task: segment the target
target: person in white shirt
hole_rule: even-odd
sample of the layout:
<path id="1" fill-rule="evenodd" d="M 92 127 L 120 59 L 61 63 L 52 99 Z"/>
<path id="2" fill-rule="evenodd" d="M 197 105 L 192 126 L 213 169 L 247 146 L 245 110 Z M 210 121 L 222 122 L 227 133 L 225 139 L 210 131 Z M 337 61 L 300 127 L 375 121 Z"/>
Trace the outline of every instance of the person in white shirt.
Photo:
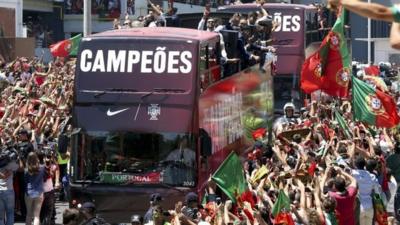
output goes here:
<path id="1" fill-rule="evenodd" d="M 375 175 L 365 170 L 366 165 L 366 161 L 362 156 L 358 156 L 355 160 L 354 164 L 356 168 L 352 170 L 352 176 L 356 179 L 358 187 L 359 192 L 358 194 L 360 202 L 360 224 L 368 225 L 373 223 L 374 213 L 373 204 L 372 200 L 371 193 L 376 193 L 380 194 L 382 193 L 379 182 Z"/>
<path id="2" fill-rule="evenodd" d="M 148 3 L 151 5 L 152 9 L 151 13 L 154 17 L 154 21 L 152 21 L 149 25 L 149 27 L 155 27 L 166 26 L 166 22 L 165 15 L 166 15 L 158 5 L 157 6 L 153 4 L 150 0 L 148 0 Z"/>

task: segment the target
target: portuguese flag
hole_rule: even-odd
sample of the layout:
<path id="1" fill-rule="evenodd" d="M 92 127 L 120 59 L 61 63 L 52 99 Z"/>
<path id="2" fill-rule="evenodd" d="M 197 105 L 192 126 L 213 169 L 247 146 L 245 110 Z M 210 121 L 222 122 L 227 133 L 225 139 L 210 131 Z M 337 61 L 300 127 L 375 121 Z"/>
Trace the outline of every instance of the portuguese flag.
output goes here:
<path id="1" fill-rule="evenodd" d="M 396 126 L 400 121 L 397 111 L 396 104 L 391 96 L 379 90 L 374 88 L 362 81 L 354 77 L 353 76 L 352 83 L 353 83 L 352 90 L 353 101 L 354 117 L 357 120 L 366 122 L 371 125 L 379 127 L 383 127 L 390 128 Z"/>
<path id="2" fill-rule="evenodd" d="M 69 39 L 58 42 L 50 46 L 50 50 L 51 54 L 55 57 L 67 57 L 71 55 L 74 56 L 78 53 L 77 52 L 82 36 L 83 35 L 79 34 Z"/>
<path id="3" fill-rule="evenodd" d="M 321 44 L 318 51 L 308 58 L 303 65 L 301 75 L 301 87 L 305 93 L 310 93 L 316 90 L 321 90 L 332 96 L 344 97 L 348 97 L 348 88 L 351 72 L 351 64 L 350 55 L 347 46 L 347 42 L 344 33 L 344 24 L 345 12 L 343 8 L 332 29 L 324 39 Z"/>
<path id="4" fill-rule="evenodd" d="M 278 196 L 278 197 L 272 209 L 272 214 L 274 217 L 274 224 L 278 224 L 295 225 L 290 213 L 290 201 L 289 197 L 285 194 L 283 190 L 280 190 Z"/>
<path id="5" fill-rule="evenodd" d="M 247 188 L 247 183 L 243 169 L 242 165 L 239 158 L 234 151 L 230 153 L 230 154 L 224 161 L 217 170 L 212 177 L 212 179 L 231 200 L 236 203 L 239 198 L 242 194 L 246 192 Z"/>

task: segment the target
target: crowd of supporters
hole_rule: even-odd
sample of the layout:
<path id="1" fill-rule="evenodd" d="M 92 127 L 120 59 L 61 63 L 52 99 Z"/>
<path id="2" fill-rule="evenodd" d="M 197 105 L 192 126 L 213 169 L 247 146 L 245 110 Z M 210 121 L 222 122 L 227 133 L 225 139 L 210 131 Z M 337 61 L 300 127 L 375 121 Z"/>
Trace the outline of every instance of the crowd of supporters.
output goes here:
<path id="1" fill-rule="evenodd" d="M 243 169 L 250 195 L 236 202 L 224 195 L 211 178 L 204 193 L 199 193 L 205 200 L 201 202 L 197 193 L 189 193 L 172 209 L 162 208 L 163 196 L 157 193 L 150 195 L 149 210 L 145 215 L 132 215 L 131 224 L 161 225 L 168 223 L 175 225 L 214 224 L 222 225 L 235 224 L 302 224 L 309 225 L 336 224 L 340 225 L 397 224 L 400 219 L 400 199 L 397 194 L 400 180 L 400 141 L 397 128 L 382 128 L 354 121 L 351 101 L 335 99 L 320 93 L 309 105 L 298 110 L 291 102 L 284 106 L 284 115 L 275 121 L 272 141 L 268 141 L 266 132 L 255 138 L 254 148 L 243 162 Z M 75 61 L 58 59 L 46 65 L 38 58 L 18 58 L 12 62 L 0 62 L 0 138 L 2 149 L 0 156 L 0 224 L 14 224 L 14 214 L 26 217 L 26 224 L 54 224 L 54 214 L 55 190 L 67 187 L 61 183 L 66 180 L 66 164 L 69 158 L 68 137 L 73 131 L 69 125 Z M 206 8 L 197 29 L 220 33 L 221 47 L 220 57 L 225 65 L 240 63 L 241 69 L 264 61 L 269 57 L 274 58 L 271 34 L 278 25 L 261 6 L 259 12 L 246 15 L 234 14 L 226 24 L 216 18 Z M 353 63 L 353 74 L 373 86 L 382 89 L 400 103 L 400 93 L 396 66 L 384 63 L 374 66 L 363 66 Z M 160 7 L 149 2 L 152 8 L 150 14 L 131 22 L 128 15 L 122 24 L 116 19 L 114 29 L 144 26 L 180 26 L 176 8 L 169 7 L 165 14 Z M 64 224 L 107 224 L 96 216 L 94 203 L 85 203 L 79 209 L 69 209 L 64 212 Z M 238 55 L 230 56 L 225 52 L 223 30 L 238 31 Z M 318 21 L 320 30 L 327 28 L 327 18 L 321 7 Z M 71 12 L 79 13 L 79 0 L 70 0 Z M 342 115 L 348 130 L 339 124 L 336 113 Z M 278 214 L 274 211 L 282 200 L 286 201 Z M 95 1 L 98 5 L 106 6 L 100 1 Z M 233 73 L 227 67 L 227 73 Z M 112 1 L 108 1 L 107 9 Z"/>
<path id="2" fill-rule="evenodd" d="M 284 115 L 275 120 L 272 132 L 273 139 L 268 141 L 268 130 L 259 130 L 253 133 L 255 143 L 253 149 L 248 152 L 242 166 L 246 181 L 245 194 L 236 193 L 233 198 L 222 191 L 210 174 L 210 178 L 204 192 L 198 193 L 188 193 L 180 202 L 176 202 L 175 208 L 164 208 L 163 196 L 156 192 L 149 197 L 149 210 L 143 215 L 132 215 L 131 223 L 137 225 L 141 224 L 156 225 L 171 224 L 178 225 L 213 224 L 226 225 L 233 224 L 264 225 L 268 224 L 339 225 L 397 224 L 400 219 L 400 198 L 398 197 L 400 177 L 400 137 L 398 127 L 384 128 L 353 120 L 352 101 L 334 98 L 321 93 L 318 100 L 314 100 L 305 107 L 298 109 L 289 101 L 284 107 Z M 354 62 L 354 75 L 371 85 L 383 90 L 397 100 L 400 99 L 398 93 L 397 68 L 386 63 L 375 66 L 361 64 Z M 79 217 L 79 211 L 67 210 L 64 215 L 66 220 Z M 224 182 L 228 183 L 230 178 L 226 177 Z M 93 213 L 96 206 L 92 205 Z"/>
<path id="3" fill-rule="evenodd" d="M 14 214 L 20 218 L 26 220 L 26 224 L 55 224 L 54 216 L 55 190 L 59 189 L 61 198 L 65 198 L 62 181 L 66 179 L 67 165 L 69 154 L 67 149 L 68 139 L 71 129 L 69 124 L 72 95 L 73 76 L 75 68 L 75 61 L 65 61 L 58 59 L 48 64 L 44 64 L 40 58 L 31 59 L 22 57 L 10 62 L 0 62 L 0 141 L 1 145 L 0 164 L 0 224 L 14 224 Z"/>
<path id="4" fill-rule="evenodd" d="M 131 224 L 138 225 L 144 224 L 153 225 L 173 224 L 178 225 L 212 224 L 227 225 L 232 224 L 265 225 L 269 224 L 338 225 L 398 224 L 400 217 L 400 198 L 398 197 L 400 177 L 400 136 L 398 127 L 384 128 L 353 120 L 352 101 L 334 98 L 321 93 L 318 100 L 313 100 L 308 106 L 298 109 L 289 101 L 284 107 L 284 115 L 275 120 L 272 132 L 273 139 L 268 141 L 268 130 L 259 130 L 253 133 L 255 143 L 253 149 L 248 152 L 243 162 L 242 167 L 246 182 L 246 192 L 228 197 L 211 176 L 204 191 L 200 193 L 189 193 L 176 203 L 174 208 L 164 208 L 163 195 L 154 192 L 149 198 L 149 209 L 144 215 L 134 214 L 131 218 Z M 399 98 L 397 68 L 393 65 L 384 62 L 377 65 L 364 65 L 354 62 L 353 67 L 355 76 L 372 86 L 380 89 L 391 95 L 397 102 Z M 64 224 L 77 224 L 85 219 L 100 224 L 107 224 L 96 216 L 94 203 L 85 203 L 81 210 L 69 209 L 64 212 Z M 225 177 L 225 183 L 230 179 Z"/>
<path id="5" fill-rule="evenodd" d="M 263 133 L 262 138 L 255 138 L 254 148 L 243 162 L 243 169 L 250 194 L 236 202 L 225 195 L 217 186 L 213 179 L 209 180 L 205 193 L 188 193 L 181 202 L 176 203 L 175 208 L 163 208 L 163 196 L 157 192 L 149 197 L 149 209 L 145 215 L 132 215 L 132 224 L 161 225 L 167 223 L 176 225 L 185 224 L 217 224 L 221 225 L 236 224 L 302 224 L 309 225 L 330 224 L 334 225 L 397 224 L 400 219 L 400 201 L 397 184 L 400 180 L 400 138 L 398 128 L 382 128 L 353 120 L 352 102 L 350 100 L 333 98 L 321 93 L 306 106 L 298 110 L 291 102 L 285 104 L 283 116 L 275 120 L 272 141 L 267 141 L 268 133 Z M 199 23 L 198 29 L 221 33 L 227 29 L 238 31 L 241 43 L 239 59 L 229 57 L 221 46 L 221 56 L 226 62 L 239 60 L 249 65 L 262 61 L 264 56 L 256 51 L 275 52 L 269 45 L 271 33 L 277 25 L 265 10 L 260 7 L 260 13 L 245 15 L 236 14 L 225 24 L 212 17 L 210 11 L 206 9 Z M 353 75 L 364 81 L 375 88 L 379 88 L 393 97 L 395 101 L 400 103 L 398 76 L 398 69 L 395 65 L 384 63 L 374 66 L 353 62 Z M 132 22 L 127 16 L 121 25 L 117 20 L 114 29 L 121 29 L 139 26 L 169 26 L 165 16 L 174 15 L 174 9 L 170 7 L 171 14 L 164 14 L 160 7 L 150 3 L 154 9 L 149 15 Z M 82 212 L 72 209 L 64 213 L 65 224 L 72 224 L 82 219 Z M 319 25 L 322 30 L 326 28 L 326 17 L 322 12 Z M 95 205 L 85 204 L 84 210 L 90 209 L 95 219 Z M 341 115 L 347 128 L 340 123 L 337 115 Z M 199 194 L 206 197 L 201 201 Z M 276 207 L 280 209 L 277 214 Z"/>

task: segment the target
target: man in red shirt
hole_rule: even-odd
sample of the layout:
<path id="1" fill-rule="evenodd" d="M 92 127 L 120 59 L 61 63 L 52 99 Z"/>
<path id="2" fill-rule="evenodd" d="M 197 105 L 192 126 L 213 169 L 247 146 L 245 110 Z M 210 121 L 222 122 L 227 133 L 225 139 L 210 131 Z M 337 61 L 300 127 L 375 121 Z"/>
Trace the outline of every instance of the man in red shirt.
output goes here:
<path id="1" fill-rule="evenodd" d="M 355 209 L 357 190 L 357 183 L 356 179 L 349 174 L 344 171 L 340 168 L 335 168 L 338 175 L 335 177 L 333 189 L 329 191 L 329 195 L 337 201 L 336 209 L 339 221 L 339 225 L 355 225 L 355 217 L 356 213 Z M 351 183 L 346 189 L 346 180 L 349 180 Z"/>

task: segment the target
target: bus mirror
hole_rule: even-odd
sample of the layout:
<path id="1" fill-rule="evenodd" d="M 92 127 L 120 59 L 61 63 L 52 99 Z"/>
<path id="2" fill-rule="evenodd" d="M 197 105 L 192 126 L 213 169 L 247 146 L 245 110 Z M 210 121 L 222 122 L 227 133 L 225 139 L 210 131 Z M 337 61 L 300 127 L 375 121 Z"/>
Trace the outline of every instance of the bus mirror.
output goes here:
<path id="1" fill-rule="evenodd" d="M 201 156 L 206 157 L 210 156 L 212 153 L 212 143 L 211 138 L 208 134 L 204 129 L 200 129 L 200 142 Z"/>

